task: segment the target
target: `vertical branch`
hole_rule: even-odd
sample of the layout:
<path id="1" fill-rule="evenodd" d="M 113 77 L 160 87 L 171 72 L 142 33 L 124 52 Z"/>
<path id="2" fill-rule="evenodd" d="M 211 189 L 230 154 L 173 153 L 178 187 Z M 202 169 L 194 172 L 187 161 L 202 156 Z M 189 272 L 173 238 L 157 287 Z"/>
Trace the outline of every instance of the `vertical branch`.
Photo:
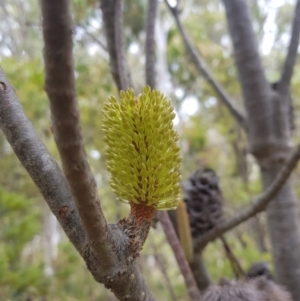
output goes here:
<path id="1" fill-rule="evenodd" d="M 249 120 L 254 121 L 248 124 L 251 144 L 253 153 L 257 155 L 268 155 L 265 148 L 262 149 L 270 139 L 272 129 L 271 118 L 271 88 L 266 78 L 258 50 L 258 46 L 252 25 L 250 15 L 246 0 L 223 0 L 226 11 L 229 30 L 233 44 L 234 50 L 234 54 L 244 98 Z"/>
<path id="2" fill-rule="evenodd" d="M 103 18 L 104 23 L 107 42 L 107 46 L 110 58 L 110 62 L 111 72 L 118 89 L 119 90 L 125 90 L 132 85 L 131 77 L 128 66 L 126 60 L 124 51 L 123 34 L 123 0 L 100 0 L 100 2 Z"/>
<path id="3" fill-rule="evenodd" d="M 127 69 L 127 65 L 125 57 L 125 54 L 123 50 L 124 49 L 123 36 L 123 0 L 116 0 L 115 9 L 115 17 L 114 21 L 115 35 L 115 43 L 118 65 L 118 71 L 120 78 L 121 88 L 122 90 L 126 90 L 129 86 L 132 86 L 130 78 L 129 70 Z"/>
<path id="4" fill-rule="evenodd" d="M 156 62 L 155 55 L 155 50 L 156 46 L 155 39 L 155 28 L 156 16 L 157 12 L 158 0 L 149 0 L 148 3 L 147 15 L 146 20 L 146 41 L 145 46 L 146 68 L 146 84 L 150 86 L 153 90 L 156 86 L 156 70 L 155 66 Z"/>
<path id="5" fill-rule="evenodd" d="M 295 11 L 293 20 L 291 33 L 291 37 L 283 68 L 280 81 L 279 84 L 278 91 L 283 95 L 287 96 L 295 64 L 296 60 L 300 37 L 300 0 L 297 0 L 296 6 L 295 7 Z"/>
<path id="6" fill-rule="evenodd" d="M 191 301 L 199 301 L 201 296 L 192 272 L 186 259 L 178 238 L 169 217 L 167 212 L 163 211 L 158 213 L 159 222 L 160 221 L 165 232 L 168 241 L 173 251 L 186 284 Z"/>
<path id="7" fill-rule="evenodd" d="M 190 265 L 192 271 L 198 287 L 200 291 L 201 292 L 208 288 L 209 286 L 214 284 L 214 283 L 208 271 L 203 259 L 201 251 L 200 251 L 194 254 L 194 260 Z"/>
<path id="8" fill-rule="evenodd" d="M 63 169 L 71 189 L 74 198 L 90 244 L 103 263 L 103 267 L 108 266 L 112 263 L 111 257 L 110 246 L 108 243 L 108 234 L 106 221 L 100 206 L 100 202 L 97 193 L 97 189 L 95 180 L 90 168 L 85 151 L 80 122 L 80 116 L 76 97 L 76 93 L 74 73 L 72 31 L 72 21 L 70 9 L 70 2 L 67 0 L 42 0 L 41 4 L 43 20 L 43 34 L 45 45 L 44 51 L 45 71 L 45 89 L 49 98 L 50 103 L 53 131 L 62 162 Z"/>

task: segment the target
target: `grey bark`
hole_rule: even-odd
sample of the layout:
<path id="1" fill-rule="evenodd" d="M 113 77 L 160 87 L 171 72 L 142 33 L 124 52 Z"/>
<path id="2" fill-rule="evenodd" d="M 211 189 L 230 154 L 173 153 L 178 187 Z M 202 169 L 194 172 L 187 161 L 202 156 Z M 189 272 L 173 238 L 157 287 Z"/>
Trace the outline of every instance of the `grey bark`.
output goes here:
<path id="1" fill-rule="evenodd" d="M 235 59 L 249 122 L 249 139 L 251 150 L 255 156 L 261 169 L 263 186 L 265 190 L 275 178 L 280 168 L 285 161 L 290 148 L 291 143 L 288 120 L 288 112 L 285 100 L 288 96 L 271 90 L 265 76 L 264 71 L 258 52 L 257 42 L 255 38 L 247 5 L 246 0 L 223 0 L 226 10 L 228 25 L 233 44 Z M 294 195 L 290 180 L 288 180 L 271 202 L 267 209 L 268 228 L 270 233 L 277 278 L 280 283 L 286 285 L 292 294 L 295 300 L 300 300 L 300 263 L 299 259 L 300 241 L 300 235 L 297 220 L 297 211 L 295 206 Z M 288 72 L 290 77 L 294 66 Z"/>
<path id="2" fill-rule="evenodd" d="M 235 1 L 223 0 L 226 9 L 228 24 L 234 48 L 234 54 L 239 77 L 242 87 L 242 91 L 249 122 L 249 136 L 253 153 L 258 155 L 265 154 L 266 157 L 271 148 L 272 128 L 271 119 L 271 113 L 272 109 L 271 104 L 271 89 L 265 76 L 263 67 L 258 52 L 258 45 L 255 38 L 248 9 L 245 1 L 233 0 Z"/>
<path id="3" fill-rule="evenodd" d="M 289 179 L 268 207 L 267 214 L 267 223 L 271 241 L 273 257 L 276 272 L 275 277 L 279 283 L 289 288 L 295 300 L 300 300 L 299 282 L 300 278 L 300 265 L 299 256 L 300 252 L 299 231 L 299 226 L 297 220 L 297 209 L 295 201 L 295 197 L 291 183 L 291 180 Z M 274 166 L 262 170 L 263 186 L 266 187 L 272 181 L 280 166 L 274 164 Z"/>
<path id="4" fill-rule="evenodd" d="M 156 46 L 155 39 L 155 27 L 157 10 L 158 2 L 157 0 L 149 0 L 148 3 L 147 15 L 146 22 L 146 40 L 145 45 L 146 67 L 146 84 L 150 86 L 153 89 L 157 88 L 156 87 L 156 66 L 155 50 Z"/>
<path id="5" fill-rule="evenodd" d="M 110 58 L 110 66 L 112 75 L 117 86 L 118 90 L 125 90 L 132 85 L 131 75 L 130 74 L 126 59 L 125 58 L 123 36 L 123 30 L 122 23 L 123 19 L 122 15 L 123 11 L 123 1 L 119 0 L 100 0 L 100 4 L 102 12 L 107 42 L 107 47 Z"/>
<path id="6" fill-rule="evenodd" d="M 198 287 L 200 291 L 203 291 L 213 284 L 213 281 L 209 273 L 203 260 L 203 258 L 201 252 L 199 252 L 194 255 L 194 262 L 190 263 L 190 266 L 195 278 Z"/>

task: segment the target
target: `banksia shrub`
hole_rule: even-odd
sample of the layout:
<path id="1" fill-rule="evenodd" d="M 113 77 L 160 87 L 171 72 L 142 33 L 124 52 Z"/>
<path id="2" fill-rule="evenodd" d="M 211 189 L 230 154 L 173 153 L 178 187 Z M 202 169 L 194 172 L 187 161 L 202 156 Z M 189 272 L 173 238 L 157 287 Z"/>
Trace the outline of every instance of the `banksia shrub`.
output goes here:
<path id="1" fill-rule="evenodd" d="M 191 175 L 188 181 L 183 184 L 184 198 L 189 216 L 190 224 L 192 235 L 195 238 L 211 229 L 222 220 L 223 212 L 223 199 L 219 184 L 219 179 L 213 170 L 209 169 L 202 170 L 198 170 Z"/>
<path id="2" fill-rule="evenodd" d="M 136 217 L 138 221 L 151 220 L 156 210 L 172 209 L 176 208 L 180 200 L 180 167 L 181 161 L 180 150 L 177 144 L 179 138 L 173 127 L 173 121 L 175 114 L 170 100 L 157 90 L 152 90 L 147 86 L 140 95 L 135 96 L 133 89 L 129 89 L 125 92 L 121 91 L 119 103 L 115 97 L 110 97 L 103 110 L 103 129 L 105 136 L 104 140 L 107 144 L 105 151 L 107 168 L 111 175 L 110 182 L 112 189 L 120 201 L 129 203 L 131 207 L 131 214 Z"/>

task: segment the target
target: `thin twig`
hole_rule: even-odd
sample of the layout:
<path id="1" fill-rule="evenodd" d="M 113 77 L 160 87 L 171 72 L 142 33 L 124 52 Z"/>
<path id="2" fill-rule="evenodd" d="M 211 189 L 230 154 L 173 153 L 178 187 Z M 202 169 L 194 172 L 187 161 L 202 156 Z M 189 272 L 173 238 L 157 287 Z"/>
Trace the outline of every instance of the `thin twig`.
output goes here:
<path id="1" fill-rule="evenodd" d="M 279 83 L 278 90 L 282 95 L 288 95 L 288 92 L 293 73 L 294 68 L 297 56 L 299 43 L 300 39 L 300 0 L 297 0 L 296 6 L 295 7 L 295 11 L 293 20 L 291 33 L 291 37 L 283 68 L 280 81 Z"/>
<path id="2" fill-rule="evenodd" d="M 97 44 L 105 51 L 108 51 L 107 47 L 104 42 L 100 40 L 100 39 L 90 32 L 89 32 L 85 26 L 80 24 L 75 25 L 79 28 L 83 29 L 85 34 L 87 35 Z"/>
<path id="3" fill-rule="evenodd" d="M 163 260 L 160 255 L 154 242 L 152 241 L 151 245 L 154 252 L 154 256 L 156 260 L 158 266 L 165 279 L 167 286 L 171 296 L 171 299 L 174 301 L 178 301 L 173 287 L 169 277 L 164 263 Z"/>
<path id="4" fill-rule="evenodd" d="M 235 279 L 239 279 L 244 277 L 245 275 L 245 273 L 242 267 L 241 266 L 239 261 L 232 251 L 232 250 L 224 236 L 220 236 L 220 239 L 222 243 L 227 257 L 230 262 L 233 272 L 235 276 Z"/>
<path id="5" fill-rule="evenodd" d="M 293 151 L 270 186 L 259 196 L 253 201 L 251 201 L 249 206 L 244 209 L 239 213 L 214 227 L 214 228 L 195 240 L 194 245 L 196 251 L 202 248 L 209 242 L 214 240 L 220 236 L 227 231 L 232 229 L 252 217 L 261 212 L 266 208 L 269 203 L 276 195 L 285 183 L 296 166 L 300 158 L 300 143 Z"/>
<path id="6" fill-rule="evenodd" d="M 247 125 L 245 116 L 235 107 L 232 100 L 220 83 L 218 83 L 206 65 L 203 59 L 194 47 L 181 23 L 177 7 L 173 7 L 169 4 L 168 0 L 165 0 L 166 3 L 175 20 L 177 27 L 184 42 L 185 47 L 187 52 L 191 58 L 197 70 L 212 87 L 216 93 L 219 98 L 227 108 L 231 114 L 241 126 L 245 129 L 247 129 Z"/>
<path id="7" fill-rule="evenodd" d="M 178 264 L 187 287 L 190 298 L 193 301 L 199 301 L 201 296 L 200 291 L 199 291 L 195 280 L 192 272 L 188 263 L 186 259 L 182 248 L 171 221 L 166 211 L 162 211 L 158 213 L 158 217 L 166 235 L 166 237 L 173 251 Z"/>
<path id="8" fill-rule="evenodd" d="M 155 63 L 156 65 L 155 52 L 156 45 L 155 40 L 155 26 L 156 16 L 157 12 L 158 0 L 149 0 L 148 3 L 147 15 L 146 22 L 146 41 L 145 46 L 146 68 L 146 84 L 150 86 L 153 90 L 156 86 L 156 72 Z"/>
<path id="9" fill-rule="evenodd" d="M 131 77 L 127 63 L 125 58 L 123 38 L 123 26 L 122 22 L 123 18 L 123 0 L 100 0 L 100 3 L 102 12 L 106 35 L 108 52 L 110 57 L 110 62 L 111 72 L 118 89 L 119 90 L 125 90 L 132 85 Z"/>

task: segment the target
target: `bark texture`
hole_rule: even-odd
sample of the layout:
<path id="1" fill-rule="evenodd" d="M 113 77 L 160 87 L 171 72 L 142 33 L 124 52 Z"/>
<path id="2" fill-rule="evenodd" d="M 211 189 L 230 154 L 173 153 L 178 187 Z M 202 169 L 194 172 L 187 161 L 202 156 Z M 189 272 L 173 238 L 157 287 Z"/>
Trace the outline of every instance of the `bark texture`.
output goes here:
<path id="1" fill-rule="evenodd" d="M 97 192 L 96 181 L 91 171 L 85 151 L 84 144 L 80 122 L 80 115 L 76 97 L 76 93 L 73 58 L 72 25 L 72 21 L 69 1 L 52 0 L 54 1 L 42 0 L 41 4 L 43 20 L 43 33 L 45 45 L 44 51 L 45 69 L 45 87 L 50 103 L 53 132 L 62 162 L 63 170 L 67 179 L 87 235 L 89 242 L 100 256 L 103 265 L 112 266 L 110 254 L 112 248 L 106 243 L 108 238 L 107 224 L 103 214 Z"/>
<path id="2" fill-rule="evenodd" d="M 293 301 L 290 295 L 284 288 L 279 286 L 266 278 L 267 277 L 262 276 L 257 278 L 246 281 L 247 282 L 224 281 L 222 285 L 218 285 L 212 286 L 208 289 L 200 301 L 265 301 Z"/>
<path id="3" fill-rule="evenodd" d="M 285 102 L 288 97 L 286 87 L 279 85 L 279 91 L 272 91 L 266 79 L 261 61 L 258 52 L 257 42 L 255 37 L 246 0 L 223 0 L 226 11 L 229 30 L 233 43 L 235 59 L 248 117 L 249 139 L 251 150 L 261 168 L 263 186 L 265 190 L 274 180 L 282 165 L 287 159 L 291 143 L 288 118 L 288 107 Z M 271 237 L 273 254 L 276 270 L 276 275 L 279 283 L 286 285 L 295 300 L 300 300 L 300 263 L 299 259 L 300 241 L 300 236 L 293 190 L 289 179 L 284 186 L 279 190 L 277 195 L 273 195 L 274 201 L 267 207 L 268 226 Z M 298 1 L 292 30 L 294 37 L 292 38 L 289 52 L 292 60 L 299 41 L 300 27 L 299 16 L 299 1 Z M 293 73 L 293 63 L 288 58 L 283 69 L 282 82 L 288 83 Z"/>
<path id="4" fill-rule="evenodd" d="M 278 282 L 288 288 L 293 294 L 295 300 L 300 300 L 299 282 L 300 280 L 300 269 L 299 256 L 300 252 L 299 231 L 299 227 L 297 219 L 298 214 L 295 201 L 295 197 L 290 178 L 282 188 L 269 205 L 267 211 L 267 223 L 270 236 L 274 263 L 276 272 L 275 277 Z M 267 187 L 272 180 L 280 167 L 275 165 L 262 170 L 263 187 Z"/>

